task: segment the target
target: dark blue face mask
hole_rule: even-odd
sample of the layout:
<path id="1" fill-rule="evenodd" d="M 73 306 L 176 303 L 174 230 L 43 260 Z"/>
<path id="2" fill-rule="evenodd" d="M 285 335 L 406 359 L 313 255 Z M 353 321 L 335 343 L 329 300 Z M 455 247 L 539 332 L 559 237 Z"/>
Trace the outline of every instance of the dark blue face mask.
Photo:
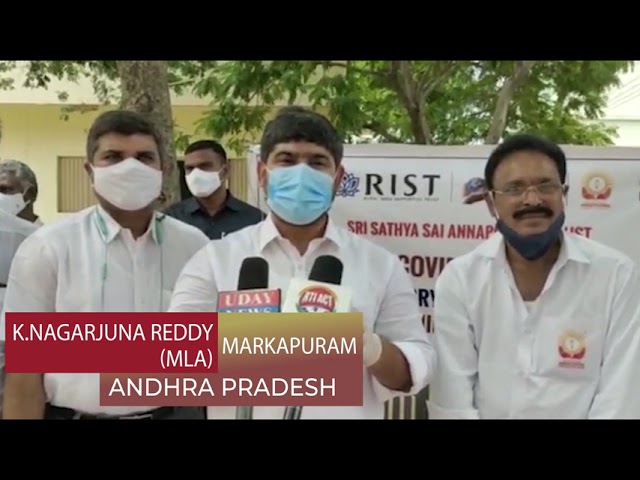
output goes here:
<path id="1" fill-rule="evenodd" d="M 554 244 L 560 237 L 565 219 L 564 211 L 562 212 L 546 231 L 540 233 L 525 236 L 521 235 L 506 225 L 503 221 L 499 219 L 496 225 L 497 229 L 504 237 L 507 242 L 524 258 L 530 261 L 536 260 L 542 257 Z"/>

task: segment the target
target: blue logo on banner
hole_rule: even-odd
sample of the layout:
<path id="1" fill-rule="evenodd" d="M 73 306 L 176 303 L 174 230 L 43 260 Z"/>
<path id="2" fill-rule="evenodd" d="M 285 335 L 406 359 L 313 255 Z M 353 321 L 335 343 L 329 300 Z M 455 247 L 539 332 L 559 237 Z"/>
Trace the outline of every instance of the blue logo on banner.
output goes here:
<path id="1" fill-rule="evenodd" d="M 360 178 L 354 174 L 350 173 L 345 173 L 343 177 L 339 188 L 336 194 L 337 196 L 346 197 L 353 197 L 359 192 L 359 188 Z"/>

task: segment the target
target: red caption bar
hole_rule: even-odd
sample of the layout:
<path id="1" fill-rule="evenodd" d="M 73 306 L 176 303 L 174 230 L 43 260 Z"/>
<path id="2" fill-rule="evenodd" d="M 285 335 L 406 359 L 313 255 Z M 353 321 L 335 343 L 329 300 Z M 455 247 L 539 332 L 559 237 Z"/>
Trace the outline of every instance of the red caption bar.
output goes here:
<path id="1" fill-rule="evenodd" d="M 142 373 L 148 374 L 175 373 L 218 373 L 218 313 L 14 313 L 6 312 L 5 349 L 6 372 L 11 373 Z"/>

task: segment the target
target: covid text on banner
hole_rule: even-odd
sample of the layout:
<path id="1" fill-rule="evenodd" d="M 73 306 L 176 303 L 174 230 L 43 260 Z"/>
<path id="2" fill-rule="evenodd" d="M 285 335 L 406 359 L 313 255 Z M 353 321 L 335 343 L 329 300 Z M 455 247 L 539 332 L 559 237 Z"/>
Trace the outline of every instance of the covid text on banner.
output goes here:
<path id="1" fill-rule="evenodd" d="M 110 406 L 361 406 L 363 399 L 362 334 L 362 313 L 254 313 L 184 314 L 172 313 L 150 314 L 100 314 L 25 314 L 7 313 L 6 364 L 8 373 L 100 373 L 100 405 Z M 161 325 L 164 336 L 154 335 L 154 325 Z M 108 334 L 105 325 L 111 328 Z"/>

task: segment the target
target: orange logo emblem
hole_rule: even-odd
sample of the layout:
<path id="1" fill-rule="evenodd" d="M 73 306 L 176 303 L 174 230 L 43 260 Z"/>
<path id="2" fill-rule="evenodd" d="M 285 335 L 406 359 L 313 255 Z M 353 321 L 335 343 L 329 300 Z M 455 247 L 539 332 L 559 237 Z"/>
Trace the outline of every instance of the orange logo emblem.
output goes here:
<path id="1" fill-rule="evenodd" d="M 561 335 L 558 342 L 558 351 L 561 358 L 560 366 L 574 368 L 584 368 L 583 360 L 586 354 L 586 342 L 584 334 L 570 329 Z"/>

